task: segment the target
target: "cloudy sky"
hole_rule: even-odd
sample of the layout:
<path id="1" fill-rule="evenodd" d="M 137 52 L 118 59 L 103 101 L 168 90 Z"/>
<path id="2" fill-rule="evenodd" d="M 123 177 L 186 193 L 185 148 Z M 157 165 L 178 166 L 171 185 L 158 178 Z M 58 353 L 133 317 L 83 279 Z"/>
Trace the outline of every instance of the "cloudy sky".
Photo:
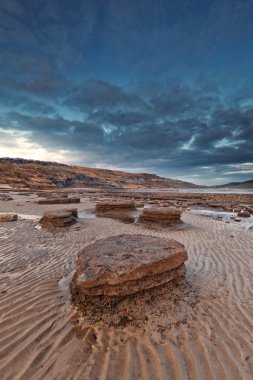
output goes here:
<path id="1" fill-rule="evenodd" d="M 57 161 L 70 164 L 148 172 L 203 184 L 214 184 L 253 179 L 253 0 L 35 0 L 0 0 L 0 157 L 19 157 Z"/>

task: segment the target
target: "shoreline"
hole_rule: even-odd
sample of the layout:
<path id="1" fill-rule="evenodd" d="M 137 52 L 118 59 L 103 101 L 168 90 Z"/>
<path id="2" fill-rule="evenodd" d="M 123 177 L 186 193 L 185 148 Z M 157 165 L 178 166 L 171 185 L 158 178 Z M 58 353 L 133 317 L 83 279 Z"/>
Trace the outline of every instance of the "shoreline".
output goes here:
<path id="1" fill-rule="evenodd" d="M 0 337 L 2 344 L 0 348 L 0 371 L 4 379 L 64 379 L 68 378 L 83 379 L 109 378 L 136 379 L 222 379 L 246 380 L 251 378 L 253 367 L 252 328 L 252 294 L 253 282 L 250 264 L 253 258 L 253 231 L 246 231 L 238 225 L 184 212 L 182 219 L 190 228 L 179 230 L 164 229 L 152 230 L 146 227 L 127 224 L 108 218 L 80 218 L 77 223 L 63 232 L 55 233 L 35 228 L 37 221 L 23 220 L 0 224 L 0 256 L 1 262 L 0 287 Z M 182 298 L 172 309 L 170 288 L 160 293 L 154 292 L 150 303 L 146 303 L 147 299 L 142 297 L 136 299 L 138 307 L 149 318 L 137 327 L 130 323 L 116 328 L 100 322 L 90 323 L 78 314 L 70 301 L 69 283 L 75 270 L 76 254 L 81 248 L 101 238 L 127 233 L 134 233 L 151 234 L 155 236 L 173 238 L 184 244 L 190 257 L 186 263 L 186 289 L 176 294 Z M 1 211 L 14 211 L 25 214 L 40 215 L 46 210 L 59 209 L 64 205 L 38 205 L 32 202 L 37 196 L 16 196 L 13 201 L 1 202 Z M 93 212 L 95 201 L 84 195 L 77 207 L 82 212 Z"/>

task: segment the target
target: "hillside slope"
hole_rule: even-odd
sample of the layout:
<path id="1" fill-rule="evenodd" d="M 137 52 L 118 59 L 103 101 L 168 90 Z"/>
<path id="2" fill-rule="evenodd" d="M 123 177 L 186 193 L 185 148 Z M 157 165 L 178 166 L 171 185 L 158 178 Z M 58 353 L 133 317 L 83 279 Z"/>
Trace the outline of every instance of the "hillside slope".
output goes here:
<path id="1" fill-rule="evenodd" d="M 70 166 L 63 164 L 53 162 L 37 161 L 21 159 L 0 158 L 0 187 L 9 186 L 13 188 L 29 188 L 38 189 L 42 188 L 85 187 L 108 188 L 192 188 L 200 186 L 187 182 L 164 178 L 153 174 L 141 173 L 129 173 L 121 171 L 102 169 L 96 169 L 79 166 Z"/>
<path id="2" fill-rule="evenodd" d="M 253 179 L 251 180 L 250 180 L 242 182 L 232 182 L 222 185 L 216 187 L 222 188 L 226 187 L 230 188 L 241 189 L 253 189 Z"/>

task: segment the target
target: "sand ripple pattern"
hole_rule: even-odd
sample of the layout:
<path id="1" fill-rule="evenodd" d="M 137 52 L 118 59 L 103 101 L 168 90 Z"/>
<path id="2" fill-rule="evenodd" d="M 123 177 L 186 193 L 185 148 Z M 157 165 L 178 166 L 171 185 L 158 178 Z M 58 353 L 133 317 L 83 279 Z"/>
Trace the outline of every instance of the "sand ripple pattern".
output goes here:
<path id="1" fill-rule="evenodd" d="M 127 225 L 108 219 L 88 219 L 71 228 L 71 232 L 55 235 L 49 232 L 35 229 L 35 221 L 21 221 L 11 224 L 3 223 L 0 227 L 0 376 L 2 380 L 75 379 L 139 379 L 207 380 L 212 379 L 245 380 L 253 378 L 253 278 L 252 274 L 253 262 L 253 233 L 207 218 L 195 215 L 184 214 L 184 222 L 191 224 L 189 229 L 177 231 L 154 231 L 139 226 Z M 187 266 L 187 282 L 199 292 L 198 301 L 186 322 L 173 325 L 169 330 L 160 332 L 149 328 L 144 331 L 132 327 L 119 329 L 86 324 L 76 325 L 69 299 L 68 284 L 74 271 L 76 253 L 80 248 L 100 238 L 113 235 L 136 232 L 174 238 L 186 245 L 189 255 Z"/>

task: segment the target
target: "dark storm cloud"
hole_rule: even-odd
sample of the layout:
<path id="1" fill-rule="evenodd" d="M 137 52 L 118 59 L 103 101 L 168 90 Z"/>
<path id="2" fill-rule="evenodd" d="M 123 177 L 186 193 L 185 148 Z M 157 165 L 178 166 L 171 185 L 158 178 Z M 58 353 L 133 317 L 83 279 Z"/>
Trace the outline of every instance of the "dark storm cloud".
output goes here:
<path id="1" fill-rule="evenodd" d="M 164 175 L 185 176 L 193 174 L 200 175 L 204 178 L 224 173 L 232 165 L 243 165 L 253 162 L 252 151 L 253 121 L 253 45 L 253 0 L 217 0 L 209 1 L 201 0 L 170 2 L 163 0 L 117 1 L 69 0 L 1 0 L 0 5 L 0 100 L 1 120 L 0 129 L 17 133 L 27 132 L 26 138 L 52 151 L 63 149 L 77 154 L 79 163 L 93 165 L 105 165 L 132 170 L 152 171 Z"/>
<path id="2" fill-rule="evenodd" d="M 78 108 L 82 111 L 88 108 L 102 109 L 106 108 L 110 108 L 110 109 L 122 106 L 122 107 L 127 108 L 125 107 L 137 108 L 144 107 L 145 104 L 139 96 L 135 94 L 126 91 L 120 87 L 104 81 L 90 80 L 85 82 L 73 89 L 65 101 L 64 104 L 68 106 L 73 106 Z"/>
<path id="3" fill-rule="evenodd" d="M 131 96 L 122 88 L 103 83 L 103 91 L 91 91 L 91 98 L 87 99 L 90 92 L 86 91 L 87 102 L 79 103 L 79 108 L 87 113 L 84 121 L 68 120 L 63 118 L 35 116 L 19 113 L 9 113 L 5 119 L 5 128 L 13 128 L 13 122 L 16 129 L 31 132 L 31 138 L 45 147 L 80 151 L 87 149 L 96 151 L 98 161 L 103 159 L 108 165 L 112 166 L 117 155 L 117 165 L 134 167 L 134 162 L 140 166 L 144 166 L 148 163 L 152 171 L 165 172 L 173 161 L 173 168 L 169 169 L 174 171 L 186 168 L 214 165 L 240 163 L 252 160 L 252 144 L 250 138 L 253 126 L 253 107 L 241 108 L 229 108 L 224 104 L 232 101 L 221 101 L 219 93 L 209 95 L 208 93 L 196 88 L 182 87 L 180 91 L 173 91 L 173 87 L 159 96 L 151 97 L 147 100 L 147 96 L 145 92 L 140 97 L 140 89 L 137 96 L 132 92 Z M 207 108 L 201 105 L 207 102 L 207 98 L 212 100 Z M 140 111 L 130 111 L 128 108 L 132 108 Z M 172 104 L 178 109 L 175 113 Z M 182 107 L 181 113 L 177 107 Z M 106 88 L 106 97 L 103 96 Z"/>
<path id="4" fill-rule="evenodd" d="M 68 81 L 58 78 L 55 76 L 41 73 L 38 77 L 24 79 L 20 80 L 9 77 L 0 77 L 0 84 L 2 91 L 8 91 L 14 95 L 18 93 L 19 94 L 26 94 L 41 98 L 45 98 L 50 99 L 54 98 L 55 100 L 61 96 L 63 96 L 67 89 L 70 84 Z"/>
<path id="5" fill-rule="evenodd" d="M 103 135 L 103 131 L 97 126 L 87 122 L 71 121 L 60 118 L 52 118 L 40 116 L 36 116 L 36 117 L 25 114 L 17 113 L 9 113 L 3 123 L 9 128 L 13 128 L 13 124 L 9 124 L 7 120 L 11 120 L 15 124 L 15 128 L 24 131 L 30 132 L 32 137 L 36 142 L 40 142 L 42 146 L 51 148 L 56 145 L 59 148 L 66 148 L 70 146 L 74 149 L 80 149 L 91 143 L 96 144 L 102 141 Z"/>

